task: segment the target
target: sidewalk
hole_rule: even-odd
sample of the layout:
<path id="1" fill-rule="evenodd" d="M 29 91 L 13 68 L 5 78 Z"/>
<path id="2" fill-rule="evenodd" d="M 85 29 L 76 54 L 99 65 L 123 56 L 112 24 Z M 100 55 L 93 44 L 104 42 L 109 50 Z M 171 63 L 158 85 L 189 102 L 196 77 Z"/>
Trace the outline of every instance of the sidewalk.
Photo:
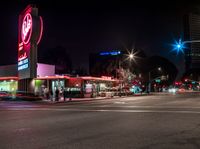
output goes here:
<path id="1" fill-rule="evenodd" d="M 71 98 L 71 100 L 68 99 L 70 98 L 66 98 L 64 102 L 64 100 L 62 96 L 59 100 L 60 101 L 55 101 L 55 99 L 52 100 L 54 101 L 50 100 L 44 99 L 41 101 L 52 103 L 57 103 L 70 102 L 74 102 L 89 101 L 99 100 L 108 99 L 112 99 L 117 97 L 119 96 L 115 96 L 115 97 L 110 98 L 112 97 L 103 97 L 89 98 Z"/>
<path id="2" fill-rule="evenodd" d="M 55 99 L 53 99 L 53 101 L 49 99 L 50 100 L 45 99 L 42 99 L 42 101 L 52 103 L 57 103 L 70 102 L 74 102 L 89 101 L 102 100 L 109 99 L 107 100 L 112 99 L 118 98 L 133 97 L 152 95 L 150 94 L 145 93 L 141 94 L 140 93 L 136 94 L 127 96 L 121 96 L 107 97 L 102 97 L 88 98 L 71 98 L 71 100 L 68 99 L 70 98 L 66 98 L 64 102 L 64 98 L 62 97 L 58 100 L 60 101 L 55 101 Z"/>

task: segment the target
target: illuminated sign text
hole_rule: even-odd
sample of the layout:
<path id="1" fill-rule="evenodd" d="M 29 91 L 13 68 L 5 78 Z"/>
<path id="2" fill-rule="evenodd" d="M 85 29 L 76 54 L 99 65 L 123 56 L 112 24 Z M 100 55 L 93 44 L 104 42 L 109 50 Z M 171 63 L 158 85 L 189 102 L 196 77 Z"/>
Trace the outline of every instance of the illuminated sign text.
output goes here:
<path id="1" fill-rule="evenodd" d="M 27 44 L 30 40 L 32 32 L 32 18 L 30 13 L 27 13 L 24 17 L 23 19 L 21 33 L 21 37 L 24 44 Z"/>
<path id="2" fill-rule="evenodd" d="M 18 70 L 22 70 L 28 68 L 28 58 L 27 58 L 23 60 L 18 62 Z"/>
<path id="3" fill-rule="evenodd" d="M 100 54 L 101 56 L 112 55 L 112 56 L 116 55 L 120 55 L 121 53 L 121 51 L 113 51 L 109 52 L 101 52 Z"/>

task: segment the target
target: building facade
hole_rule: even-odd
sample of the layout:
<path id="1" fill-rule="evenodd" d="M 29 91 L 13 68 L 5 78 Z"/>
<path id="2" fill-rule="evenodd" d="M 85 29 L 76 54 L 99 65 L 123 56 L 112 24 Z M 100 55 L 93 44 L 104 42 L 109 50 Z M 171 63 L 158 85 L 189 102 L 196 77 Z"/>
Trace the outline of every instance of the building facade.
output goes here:
<path id="1" fill-rule="evenodd" d="M 190 79 L 200 80 L 200 76 L 199 78 L 200 72 L 200 42 L 190 42 L 192 43 L 188 43 L 184 46 L 186 46 L 185 51 L 185 66 L 186 76 L 190 76 L 192 78 Z M 191 13 L 189 14 L 184 16 L 184 41 L 193 41 L 200 40 L 200 14 L 197 14 Z"/>
<path id="2" fill-rule="evenodd" d="M 122 58 L 123 54 L 121 51 L 107 51 L 105 52 L 95 53 L 91 53 L 89 56 L 89 71 L 90 75 L 99 77 L 102 76 L 110 76 L 116 78 L 117 78 L 117 69 L 119 69 L 120 62 Z"/>

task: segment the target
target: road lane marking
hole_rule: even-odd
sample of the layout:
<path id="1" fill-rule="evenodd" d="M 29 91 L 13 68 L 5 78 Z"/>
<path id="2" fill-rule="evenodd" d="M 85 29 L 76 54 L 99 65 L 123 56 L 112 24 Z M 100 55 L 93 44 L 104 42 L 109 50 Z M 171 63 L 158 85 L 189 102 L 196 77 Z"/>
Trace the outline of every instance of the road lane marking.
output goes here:
<path id="1" fill-rule="evenodd" d="M 1 108 L 0 112 L 3 111 L 59 111 L 76 112 L 105 112 L 122 113 L 169 113 L 186 114 L 200 114 L 200 111 L 183 110 L 118 110 L 102 109 L 93 110 L 87 109 L 64 109 L 58 108 L 60 109 L 56 108 L 57 109 L 53 108 L 22 108 L 24 109 L 20 108 L 11 108 L 13 109 L 8 109 L 2 110 Z"/>
<path id="2" fill-rule="evenodd" d="M 91 105 L 92 106 L 88 105 L 74 106 L 72 107 L 79 108 L 146 108 L 144 109 L 149 108 L 155 109 L 153 108 L 160 109 L 200 109 L 200 105 L 199 107 L 183 106 L 164 106 L 160 105 L 156 106 L 131 106 L 127 105 L 127 102 L 125 106 L 124 104 L 122 105 L 113 104 L 111 105 L 101 105 L 97 106 Z M 65 106 L 63 105 L 58 107 L 63 108 L 69 108 L 71 107 L 67 105 Z M 52 106 L 52 108 L 57 108 L 57 106 Z"/>
<path id="3" fill-rule="evenodd" d="M 123 101 L 118 101 L 114 102 L 114 104 L 125 104 L 125 102 Z"/>
<path id="4" fill-rule="evenodd" d="M 0 108 L 5 109 L 9 109 L 16 108 L 20 109 L 27 108 L 36 108 L 40 109 L 44 108 L 55 109 L 60 109 L 64 108 L 71 109 L 90 108 L 143 108 L 148 109 L 146 108 L 155 109 L 200 109 L 200 105 L 198 106 L 176 106 L 170 105 L 172 106 L 162 105 L 126 105 L 129 103 L 123 102 L 116 102 L 114 103 L 110 103 L 107 105 L 58 105 L 42 106 L 34 106 L 28 105 L 30 106 L 24 105 L 11 105 L 5 106 Z M 121 104 L 123 105 L 120 105 Z"/>

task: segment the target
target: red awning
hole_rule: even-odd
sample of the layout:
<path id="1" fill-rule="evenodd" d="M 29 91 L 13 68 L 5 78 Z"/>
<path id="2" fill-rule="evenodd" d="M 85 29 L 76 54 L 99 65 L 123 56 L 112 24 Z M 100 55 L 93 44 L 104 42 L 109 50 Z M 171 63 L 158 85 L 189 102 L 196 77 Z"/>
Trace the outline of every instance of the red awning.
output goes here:
<path id="1" fill-rule="evenodd" d="M 68 76 L 47 76 L 43 77 L 37 77 L 36 80 L 50 80 L 63 79 L 70 79 L 70 77 Z"/>
<path id="2" fill-rule="evenodd" d="M 18 77 L 0 77 L 0 81 L 7 80 L 18 80 Z"/>

